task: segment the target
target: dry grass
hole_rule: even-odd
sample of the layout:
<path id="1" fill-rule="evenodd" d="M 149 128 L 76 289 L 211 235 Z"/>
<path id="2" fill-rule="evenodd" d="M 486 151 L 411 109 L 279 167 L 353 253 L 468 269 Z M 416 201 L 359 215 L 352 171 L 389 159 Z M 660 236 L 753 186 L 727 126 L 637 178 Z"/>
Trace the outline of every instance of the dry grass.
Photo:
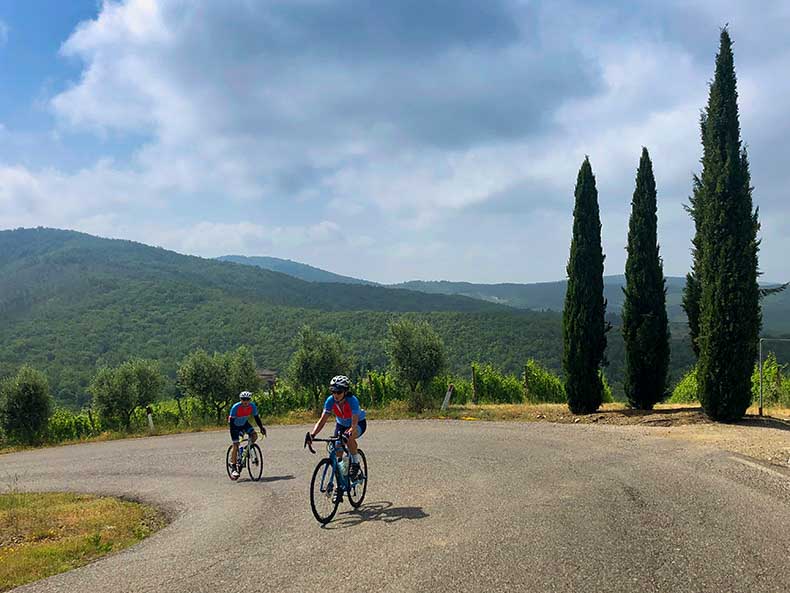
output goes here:
<path id="1" fill-rule="evenodd" d="M 164 517 L 153 508 L 136 503 L 110 498 L 67 493 L 29 493 L 14 490 L 0 495 L 0 591 L 5 591 L 20 585 L 81 566 L 107 554 L 131 546 L 165 525 Z"/>

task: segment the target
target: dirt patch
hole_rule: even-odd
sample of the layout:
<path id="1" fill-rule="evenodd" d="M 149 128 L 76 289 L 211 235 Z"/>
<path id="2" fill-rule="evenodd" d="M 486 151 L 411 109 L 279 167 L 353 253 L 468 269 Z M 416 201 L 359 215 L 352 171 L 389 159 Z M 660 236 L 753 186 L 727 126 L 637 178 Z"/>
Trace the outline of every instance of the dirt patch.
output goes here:
<path id="1" fill-rule="evenodd" d="M 453 407 L 444 415 L 438 416 L 469 420 L 505 420 L 575 424 L 599 424 L 625 426 L 644 429 L 644 434 L 682 439 L 741 454 L 785 468 L 790 467 L 790 409 L 772 409 L 765 412 L 770 415 L 759 416 L 756 408 L 748 410 L 746 417 L 738 423 L 724 424 L 712 422 L 698 406 L 662 404 L 650 411 L 628 410 L 623 404 L 604 404 L 599 412 L 587 415 L 573 415 L 564 404 L 469 405 Z"/>

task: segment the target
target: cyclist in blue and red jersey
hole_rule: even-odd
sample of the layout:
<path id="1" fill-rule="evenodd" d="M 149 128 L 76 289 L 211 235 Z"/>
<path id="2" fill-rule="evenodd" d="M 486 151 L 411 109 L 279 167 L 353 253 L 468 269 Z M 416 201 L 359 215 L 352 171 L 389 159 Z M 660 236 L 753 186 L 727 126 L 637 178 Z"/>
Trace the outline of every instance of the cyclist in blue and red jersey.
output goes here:
<path id="1" fill-rule="evenodd" d="M 233 405 L 228 416 L 228 421 L 233 447 L 231 455 L 231 462 L 233 469 L 230 476 L 234 479 L 239 477 L 241 469 L 237 465 L 239 446 L 239 442 L 241 434 L 250 434 L 250 438 L 253 444 L 257 439 L 257 434 L 249 421 L 250 417 L 254 418 L 260 430 L 264 437 L 267 435 L 266 430 L 261 421 L 256 404 L 251 401 L 252 394 L 248 391 L 242 391 L 239 396 L 241 400 Z"/>
<path id="2" fill-rule="evenodd" d="M 322 415 L 309 434 L 311 438 L 318 435 L 326 423 L 330 415 L 334 415 L 336 420 L 334 436 L 345 434 L 348 438 L 348 447 L 351 454 L 351 461 L 349 469 L 349 477 L 352 481 L 357 479 L 360 469 L 360 459 L 358 453 L 357 439 L 363 435 L 367 427 L 365 411 L 361 407 L 358 398 L 349 392 L 350 380 L 345 375 L 340 375 L 333 378 L 330 383 L 330 395 L 325 402 Z M 338 451 L 338 457 L 342 456 L 342 451 Z"/>

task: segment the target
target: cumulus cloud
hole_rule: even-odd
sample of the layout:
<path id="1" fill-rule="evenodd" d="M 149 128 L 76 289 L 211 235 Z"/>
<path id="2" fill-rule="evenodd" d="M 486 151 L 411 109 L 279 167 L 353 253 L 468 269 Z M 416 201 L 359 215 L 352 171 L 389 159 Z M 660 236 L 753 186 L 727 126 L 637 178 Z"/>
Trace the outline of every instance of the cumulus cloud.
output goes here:
<path id="1" fill-rule="evenodd" d="M 627 217 L 639 153 L 645 144 L 653 157 L 659 189 L 662 250 L 668 273 L 683 274 L 689 263 L 690 222 L 682 208 L 699 158 L 698 112 L 705 102 L 722 15 L 732 22 L 741 92 L 744 135 L 750 146 L 757 200 L 772 218 L 788 215 L 780 194 L 786 183 L 782 167 L 790 130 L 780 114 L 788 85 L 778 76 L 790 59 L 779 22 L 789 14 L 785 2 L 766 2 L 758 12 L 736 2 L 613 2 L 493 0 L 462 5 L 450 0 L 350 1 L 278 0 L 262 3 L 237 0 L 128 0 L 103 3 L 98 18 L 80 24 L 60 48 L 63 58 L 82 63 L 81 76 L 52 98 L 50 105 L 62 136 L 92 134 L 105 146 L 130 145 L 125 159 L 104 160 L 76 171 L 33 169 L 12 162 L 0 167 L 0 199 L 8 224 L 54 223 L 119 233 L 205 256 L 218 250 L 279 255 L 382 281 L 403 280 L 413 276 L 475 280 L 549 280 L 563 276 L 568 247 L 573 185 L 582 158 L 589 153 L 598 179 L 608 273 L 622 273 Z M 773 250 L 782 236 L 779 224 L 763 225 L 763 268 L 780 276 L 781 263 Z"/>

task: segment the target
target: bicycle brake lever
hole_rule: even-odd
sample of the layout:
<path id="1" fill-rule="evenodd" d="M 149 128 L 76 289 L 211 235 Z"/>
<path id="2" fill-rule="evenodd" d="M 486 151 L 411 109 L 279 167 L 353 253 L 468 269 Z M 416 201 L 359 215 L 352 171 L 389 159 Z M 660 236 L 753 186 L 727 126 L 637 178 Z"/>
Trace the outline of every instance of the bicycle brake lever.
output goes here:
<path id="1" fill-rule="evenodd" d="M 309 449 L 312 454 L 316 454 L 312 447 L 312 441 L 310 437 L 310 433 L 306 433 L 304 444 L 303 448 L 309 448 Z"/>

